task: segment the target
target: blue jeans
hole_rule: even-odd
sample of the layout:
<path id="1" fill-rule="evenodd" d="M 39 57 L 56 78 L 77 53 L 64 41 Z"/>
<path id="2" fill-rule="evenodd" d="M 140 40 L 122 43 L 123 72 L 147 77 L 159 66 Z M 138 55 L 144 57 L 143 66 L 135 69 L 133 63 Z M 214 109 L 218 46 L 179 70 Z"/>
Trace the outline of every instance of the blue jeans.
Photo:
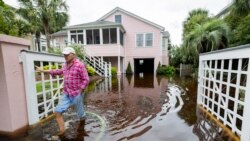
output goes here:
<path id="1" fill-rule="evenodd" d="M 76 96 L 70 96 L 66 94 L 63 94 L 61 97 L 61 98 L 58 104 L 55 109 L 55 112 L 60 113 L 62 113 L 66 111 L 69 107 L 69 106 L 74 105 L 76 109 L 77 115 L 78 118 L 82 118 L 86 115 L 85 114 L 83 103 L 84 94 L 79 94 Z"/>

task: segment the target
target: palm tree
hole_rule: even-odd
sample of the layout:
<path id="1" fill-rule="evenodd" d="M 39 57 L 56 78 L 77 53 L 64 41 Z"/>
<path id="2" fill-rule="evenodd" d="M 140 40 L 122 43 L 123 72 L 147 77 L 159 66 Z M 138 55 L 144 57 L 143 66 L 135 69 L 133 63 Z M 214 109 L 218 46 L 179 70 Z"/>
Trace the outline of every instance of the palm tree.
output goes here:
<path id="1" fill-rule="evenodd" d="M 20 4 L 20 8 L 17 12 L 32 25 L 33 32 L 35 33 L 36 37 L 37 43 L 39 42 L 40 34 L 43 33 L 45 34 L 48 48 L 50 49 L 50 38 L 49 34 L 50 34 L 57 31 L 61 29 L 65 26 L 68 21 L 68 17 L 67 10 L 68 12 L 68 7 L 65 1 L 63 0 L 18 0 Z"/>
<path id="2" fill-rule="evenodd" d="M 206 22 L 211 19 L 208 14 L 210 13 L 207 10 L 203 9 L 196 9 L 194 10 L 193 10 L 189 12 L 189 16 L 187 18 L 183 23 L 183 37 L 185 37 L 188 33 L 194 29 L 196 24 L 201 24 Z"/>
<path id="3" fill-rule="evenodd" d="M 228 46 L 228 42 L 229 26 L 223 21 L 219 19 L 213 19 L 203 24 L 196 24 L 195 28 L 184 38 L 184 42 L 185 46 L 191 49 L 191 50 L 195 49 L 196 53 L 202 53 L 211 51 L 219 49 L 225 48 Z"/>
<path id="4" fill-rule="evenodd" d="M 240 15 L 243 16 L 241 15 L 245 16 L 249 14 L 250 12 L 250 1 L 248 0 L 234 0 L 233 2 L 232 11 L 233 13 L 238 15 L 239 17 Z"/>

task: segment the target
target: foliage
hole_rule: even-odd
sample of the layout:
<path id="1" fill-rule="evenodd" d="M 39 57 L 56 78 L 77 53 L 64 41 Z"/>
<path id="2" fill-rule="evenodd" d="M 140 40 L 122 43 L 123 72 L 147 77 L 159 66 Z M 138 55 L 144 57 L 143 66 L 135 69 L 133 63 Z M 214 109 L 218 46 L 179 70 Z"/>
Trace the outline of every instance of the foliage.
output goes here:
<path id="1" fill-rule="evenodd" d="M 117 74 L 117 68 L 115 67 L 111 67 L 111 75 L 114 76 Z"/>
<path id="2" fill-rule="evenodd" d="M 56 66 L 54 65 L 48 66 L 50 65 L 45 65 L 47 66 L 43 66 L 43 70 L 50 70 L 50 66 L 52 70 L 56 69 Z"/>
<path id="3" fill-rule="evenodd" d="M 17 18 L 15 11 L 15 9 L 7 5 L 1 0 L 0 1 L 0 33 L 14 36 L 18 36 L 22 37 L 28 34 L 29 32 L 29 27 L 27 23 L 22 20 Z"/>
<path id="4" fill-rule="evenodd" d="M 36 86 L 36 92 L 42 92 L 42 83 L 37 83 Z M 51 88 L 50 82 L 46 82 L 44 83 L 45 85 L 45 90 L 50 90 Z M 58 86 L 56 82 L 52 84 L 53 86 L 53 88 L 57 88 Z"/>
<path id="5" fill-rule="evenodd" d="M 59 55 L 63 55 L 62 52 L 63 51 L 59 48 L 57 48 L 53 47 L 55 48 L 50 48 L 49 47 L 48 52 L 51 53 Z"/>
<path id="6" fill-rule="evenodd" d="M 248 0 L 234 0 L 229 12 L 229 13 L 224 19 L 228 24 L 230 27 L 232 31 L 229 37 L 230 40 L 229 41 L 230 46 L 235 46 L 244 44 L 249 43 L 249 23 L 250 5 L 250 1 Z"/>
<path id="7" fill-rule="evenodd" d="M 189 16 L 187 18 L 183 23 L 183 37 L 184 37 L 190 32 L 195 29 L 196 25 L 198 24 L 202 24 L 210 20 L 211 19 L 208 15 L 208 11 L 203 9 L 197 9 L 193 10 L 189 12 Z"/>
<path id="8" fill-rule="evenodd" d="M 74 49 L 76 53 L 76 55 L 79 59 L 84 60 L 84 54 L 83 47 L 81 45 L 77 44 L 73 44 L 68 47 L 70 47 L 74 48 Z"/>
<path id="9" fill-rule="evenodd" d="M 157 71 L 156 69 L 157 75 L 159 70 L 160 70 L 161 66 L 160 62 L 159 61 L 157 68 Z"/>
<path id="10" fill-rule="evenodd" d="M 211 51 L 219 49 L 226 48 L 228 44 L 228 41 L 229 27 L 225 22 L 219 19 L 213 19 L 203 24 L 197 24 L 194 30 L 193 30 L 188 34 L 185 36 L 184 41 L 184 46 L 186 46 L 188 48 L 195 48 L 191 50 L 194 51 L 196 51 L 197 54 Z"/>
<path id="11" fill-rule="evenodd" d="M 87 66 L 87 71 L 89 75 L 90 76 L 94 76 L 95 74 L 95 69 L 93 67 L 89 66 Z"/>
<path id="12" fill-rule="evenodd" d="M 161 66 L 157 72 L 158 75 L 172 76 L 174 76 L 175 72 L 175 68 L 172 66 Z"/>
<path id="13" fill-rule="evenodd" d="M 241 19 L 239 24 L 236 28 L 234 36 L 235 40 L 235 44 L 238 45 L 240 45 L 250 43 L 250 25 L 249 27 L 250 19 L 250 13 L 249 15 Z"/>
<path id="14" fill-rule="evenodd" d="M 178 66 L 182 63 L 183 64 L 197 64 L 196 66 L 198 66 L 198 54 L 195 51 L 191 50 L 195 48 L 190 48 L 188 49 L 182 45 L 182 46 L 178 47 L 180 46 L 174 46 L 169 52 L 170 65 L 176 67 L 180 67 Z"/>
<path id="15" fill-rule="evenodd" d="M 126 70 L 126 74 L 133 74 L 133 73 L 130 62 L 129 62 Z"/>
<path id="16" fill-rule="evenodd" d="M 53 33 L 61 29 L 65 26 L 68 21 L 68 13 L 67 15 L 68 7 L 65 0 L 18 0 L 20 4 L 20 7 L 17 12 L 21 15 L 23 19 L 27 20 L 30 23 L 32 32 L 36 34 L 37 41 L 39 41 L 40 35 L 40 33 L 44 33 L 46 37 L 47 41 L 47 45 L 50 49 L 50 38 L 49 34 Z"/>

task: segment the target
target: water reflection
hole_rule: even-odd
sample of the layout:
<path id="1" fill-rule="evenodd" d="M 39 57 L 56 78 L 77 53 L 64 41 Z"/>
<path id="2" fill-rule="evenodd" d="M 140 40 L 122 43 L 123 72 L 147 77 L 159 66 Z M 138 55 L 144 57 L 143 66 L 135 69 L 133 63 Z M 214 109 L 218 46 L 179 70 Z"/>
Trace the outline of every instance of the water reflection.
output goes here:
<path id="1" fill-rule="evenodd" d="M 132 139 L 139 140 L 147 140 L 151 138 L 154 140 L 169 140 L 173 137 L 175 137 L 175 140 L 183 140 L 183 139 L 192 141 L 198 139 L 192 133 L 189 126 L 182 124 L 173 124 L 173 123 L 182 121 L 177 115 L 177 112 L 179 112 L 184 104 L 182 97 L 186 92 L 180 87 L 174 84 L 169 84 L 169 80 L 164 77 L 157 77 L 150 75 L 142 74 L 144 75 L 134 75 L 122 76 L 112 79 L 112 87 L 110 91 L 102 92 L 95 91 L 89 93 L 86 100 L 88 109 L 89 111 L 93 111 L 104 118 L 108 125 L 106 130 L 107 134 L 105 134 L 102 140 L 128 140 Z M 175 133 L 166 133 L 166 130 L 173 127 L 175 125 L 177 129 L 182 128 L 182 130 L 179 130 Z M 184 132 L 185 130 L 189 137 L 187 138 L 183 138 L 178 135 L 180 131 Z M 170 119 L 171 122 L 170 125 L 168 124 Z M 154 134 L 158 134 L 156 138 Z"/>
<path id="2" fill-rule="evenodd" d="M 217 119 L 213 118 L 210 114 L 204 111 L 204 109 L 198 106 L 197 109 L 197 121 L 195 125 L 194 124 L 193 132 L 198 136 L 200 141 L 237 141 L 235 140 L 239 141 L 238 137 L 237 137 L 226 130 L 226 128 L 220 127 L 218 123 Z"/>

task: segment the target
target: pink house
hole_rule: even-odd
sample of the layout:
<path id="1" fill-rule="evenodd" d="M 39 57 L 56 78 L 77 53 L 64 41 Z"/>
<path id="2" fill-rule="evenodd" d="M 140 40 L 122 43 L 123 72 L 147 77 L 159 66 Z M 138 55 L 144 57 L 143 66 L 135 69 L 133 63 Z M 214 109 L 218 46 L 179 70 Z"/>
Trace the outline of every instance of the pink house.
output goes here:
<path id="1" fill-rule="evenodd" d="M 92 52 L 96 56 L 101 57 L 104 61 L 111 62 L 112 66 L 117 68 L 118 75 L 125 72 L 129 62 L 131 65 L 133 73 L 156 73 L 156 70 L 159 63 L 162 65 L 168 65 L 168 49 L 169 33 L 161 26 L 125 10 L 117 7 L 97 20 L 93 22 L 75 25 L 64 27 L 65 30 L 52 34 L 52 39 L 60 45 L 70 42 L 80 43 L 84 45 L 84 47 Z"/>

